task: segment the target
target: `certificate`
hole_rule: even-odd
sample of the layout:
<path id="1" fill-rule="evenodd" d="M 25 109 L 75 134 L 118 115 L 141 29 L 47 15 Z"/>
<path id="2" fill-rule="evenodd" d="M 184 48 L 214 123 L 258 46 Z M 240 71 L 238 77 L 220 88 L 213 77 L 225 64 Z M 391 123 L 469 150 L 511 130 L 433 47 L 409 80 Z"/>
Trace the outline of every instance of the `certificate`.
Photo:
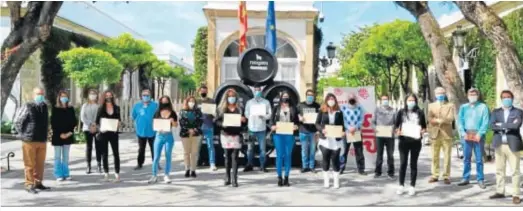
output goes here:
<path id="1" fill-rule="evenodd" d="M 153 129 L 154 131 L 163 132 L 167 132 L 171 130 L 171 120 L 169 119 L 154 119 L 153 122 Z"/>
<path id="2" fill-rule="evenodd" d="M 294 133 L 294 123 L 290 122 L 277 122 L 276 127 L 277 127 L 276 132 L 276 134 L 289 135 L 293 135 Z"/>
<path id="3" fill-rule="evenodd" d="M 306 113 L 303 115 L 304 121 L 302 121 L 306 124 L 315 124 L 318 114 L 319 113 Z"/>
<path id="4" fill-rule="evenodd" d="M 201 106 L 201 110 L 203 114 L 207 114 L 212 115 L 214 116 L 216 112 L 216 104 L 204 103 Z"/>
<path id="5" fill-rule="evenodd" d="M 223 126 L 226 127 L 241 127 L 241 115 L 239 114 L 229 114 L 225 113 L 223 119 Z"/>
<path id="6" fill-rule="evenodd" d="M 117 132 L 118 130 L 118 123 L 119 123 L 118 119 L 101 118 L 100 123 L 100 131 L 104 131 Z"/>
<path id="7" fill-rule="evenodd" d="M 382 137 L 391 138 L 392 136 L 393 131 L 393 127 L 391 126 L 378 126 L 380 125 L 376 126 L 376 137 Z"/>
<path id="8" fill-rule="evenodd" d="M 250 112 L 249 110 L 250 116 L 266 116 L 267 114 L 266 109 L 266 105 L 264 104 L 254 104 L 250 106 Z"/>
<path id="9" fill-rule="evenodd" d="M 346 138 L 348 143 L 359 142 L 363 141 L 362 140 L 361 136 L 361 132 L 359 131 L 355 131 L 354 134 L 353 134 L 349 132 L 347 132 Z"/>
<path id="10" fill-rule="evenodd" d="M 421 139 L 421 126 L 420 126 L 416 124 L 407 123 L 403 123 L 401 129 L 401 135 L 404 136 L 416 139 Z"/>
<path id="11" fill-rule="evenodd" d="M 343 131 L 342 126 L 334 125 L 326 125 L 325 127 L 326 133 L 326 137 L 333 138 L 342 138 L 344 134 L 343 135 Z"/>

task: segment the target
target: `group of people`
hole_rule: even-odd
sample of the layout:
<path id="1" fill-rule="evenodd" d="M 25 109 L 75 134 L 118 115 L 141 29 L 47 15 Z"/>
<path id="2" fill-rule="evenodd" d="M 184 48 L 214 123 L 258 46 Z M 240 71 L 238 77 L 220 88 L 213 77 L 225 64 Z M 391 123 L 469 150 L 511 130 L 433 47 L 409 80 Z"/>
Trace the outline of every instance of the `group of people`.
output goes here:
<path id="1" fill-rule="evenodd" d="M 172 152 L 175 141 L 174 129 L 178 127 L 184 153 L 185 177 L 195 177 L 202 139 L 206 143 L 211 171 L 217 170 L 215 163 L 214 129 L 219 129 L 220 142 L 225 154 L 225 185 L 238 186 L 238 167 L 239 151 L 245 142 L 248 146 L 244 172 L 253 170 L 255 149 L 259 152 L 259 171 L 266 172 L 266 140 L 272 140 L 276 151 L 277 186 L 290 186 L 291 159 L 295 142 L 294 133 L 282 132 L 286 124 L 294 125 L 293 130 L 298 131 L 301 144 L 302 173 L 315 172 L 315 151 L 317 145 L 322 155 L 322 170 L 325 188 L 333 187 L 340 188 L 339 176 L 344 171 L 350 145 L 353 144 L 358 173 L 365 176 L 365 161 L 361 133 L 364 111 L 356 96 L 351 94 L 346 105 L 339 105 L 335 95 L 328 92 L 321 105 L 315 102 L 315 92 L 307 89 L 305 101 L 294 106 L 289 93 L 281 92 L 277 105 L 273 105 L 262 96 L 261 87 L 253 87 L 255 97 L 243 105 L 239 105 L 239 94 L 233 89 L 227 89 L 218 103 L 208 97 L 208 89 L 204 86 L 199 88 L 199 97 L 187 97 L 179 113 L 175 112 L 169 96 L 163 96 L 156 102 L 152 100 L 150 90 L 144 89 L 141 93 L 141 101 L 135 104 L 131 112 L 138 141 L 137 170 L 141 169 L 145 161 L 146 146 L 149 145 L 153 162 L 150 184 L 158 182 L 159 163 L 162 150 L 165 150 L 164 182 L 170 183 Z M 523 116 L 523 111 L 512 106 L 514 95 L 509 91 L 503 91 L 500 96 L 504 105 L 490 112 L 486 104 L 479 100 L 479 90 L 473 88 L 468 91 L 469 102 L 460 106 L 456 117 L 455 106 L 447 100 L 445 90 L 439 86 L 435 91 L 437 101 L 430 104 L 426 113 L 419 107 L 416 95 L 410 94 L 404 100 L 404 108 L 396 109 L 390 106 L 388 96 L 381 96 L 381 104 L 374 112 L 373 125 L 387 132 L 376 133 L 377 155 L 374 173 L 376 179 L 382 175 L 383 153 L 387 155 L 387 177 L 393 180 L 395 173 L 393 156 L 396 142 L 400 153 L 399 186 L 397 193 L 415 195 L 418 160 L 422 146 L 421 140 L 424 133 L 428 133 L 432 146 L 432 176 L 429 183 L 439 182 L 439 155 L 442 148 L 444 153 L 443 183 L 450 184 L 450 162 L 455 128 L 459 133 L 464 150 L 464 168 L 462 181 L 457 185 L 464 186 L 469 184 L 471 167 L 471 153 L 475 152 L 478 186 L 485 189 L 483 170 L 483 150 L 486 134 L 489 127 L 494 131 L 493 145 L 496 149 L 496 193 L 489 198 L 505 198 L 505 172 L 507 159 L 512 170 L 513 201 L 516 205 L 521 202 L 519 197 L 520 155 L 523 145 L 519 130 Z M 83 104 L 80 113 L 82 129 L 87 140 L 86 152 L 87 174 L 91 173 L 91 159 L 94 142 L 98 173 L 104 173 L 104 179 L 109 180 L 108 149 L 110 144 L 114 157 L 115 182 L 120 180 L 119 136 L 117 131 L 104 131 L 100 124 L 102 119 L 120 119 L 120 108 L 115 103 L 112 91 L 106 91 L 99 96 L 97 90 L 90 90 L 87 103 Z M 46 148 L 48 121 L 48 112 L 43 90 L 36 87 L 34 91 L 34 101 L 23 106 L 15 120 L 15 128 L 22 139 L 26 190 L 31 193 L 50 189 L 42 184 Z M 74 129 L 77 125 L 75 110 L 69 103 L 68 92 L 60 91 L 51 112 L 52 143 L 55 153 L 54 175 L 58 181 L 71 180 L 68 164 L 69 150 L 74 138 Z M 156 119 L 169 120 L 171 130 L 156 131 L 154 125 Z M 406 169 L 410 166 L 410 187 L 405 187 Z M 202 107 L 215 105 L 215 112 L 210 112 Z M 231 124 L 231 116 L 238 116 L 238 124 Z"/>

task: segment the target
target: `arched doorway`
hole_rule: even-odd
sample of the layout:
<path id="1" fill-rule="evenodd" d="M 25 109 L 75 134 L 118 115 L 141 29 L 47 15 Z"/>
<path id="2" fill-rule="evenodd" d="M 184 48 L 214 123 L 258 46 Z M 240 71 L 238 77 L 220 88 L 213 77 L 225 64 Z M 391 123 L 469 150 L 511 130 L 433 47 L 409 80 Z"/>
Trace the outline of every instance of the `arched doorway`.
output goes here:
<path id="1" fill-rule="evenodd" d="M 278 37 L 277 40 L 276 56 L 278 60 L 278 72 L 275 78 L 275 81 L 284 81 L 294 85 L 298 92 L 300 92 L 300 64 L 296 50 L 292 44 L 285 39 Z M 237 73 L 237 65 L 239 54 L 239 38 L 229 44 L 222 55 L 220 84 L 221 84 L 229 80 L 238 80 L 240 79 Z M 262 33 L 258 35 L 248 35 L 246 39 L 248 48 L 265 48 L 265 37 Z"/>

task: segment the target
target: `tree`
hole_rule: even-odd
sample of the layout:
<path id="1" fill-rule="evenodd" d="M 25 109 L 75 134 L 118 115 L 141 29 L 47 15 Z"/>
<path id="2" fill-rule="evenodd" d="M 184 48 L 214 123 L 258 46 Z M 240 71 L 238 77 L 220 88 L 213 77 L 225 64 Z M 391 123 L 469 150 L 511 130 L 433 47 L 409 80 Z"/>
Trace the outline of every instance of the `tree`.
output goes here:
<path id="1" fill-rule="evenodd" d="M 425 40 L 430 46 L 432 54 L 432 60 L 439 80 L 447 91 L 448 99 L 455 104 L 456 108 L 467 101 L 467 100 L 464 90 L 463 84 L 458 74 L 457 69 L 452 59 L 452 55 L 440 30 L 440 27 L 430 9 L 427 2 L 413 1 L 396 1 L 396 4 L 402 7 L 411 13 L 416 19 L 421 28 L 421 30 Z"/>
<path id="2" fill-rule="evenodd" d="M 493 43 L 497 53 L 497 58 L 498 58 L 507 82 L 509 88 L 514 91 L 515 99 L 519 101 L 519 105 L 523 105 L 523 65 L 518 57 L 518 54 L 514 43 L 507 32 L 507 27 L 501 18 L 490 8 L 482 1 L 454 1 L 461 11 L 466 19 L 476 25 L 483 34 Z"/>
<path id="3" fill-rule="evenodd" d="M 193 51 L 194 59 L 194 72 L 192 75 L 193 80 L 194 80 L 196 84 L 206 81 L 207 73 L 207 30 L 208 30 L 206 26 L 205 26 L 198 28 L 197 33 L 194 42 L 193 47 L 194 53 Z"/>
<path id="4" fill-rule="evenodd" d="M 1 109 L 3 113 L 7 100 L 11 92 L 13 85 L 22 66 L 34 51 L 35 52 L 50 35 L 54 20 L 63 3 L 62 1 L 32 1 L 27 4 L 26 12 L 22 13 L 21 2 L 6 1 L 10 12 L 11 30 L 9 34 L 5 39 L 0 49 L 2 61 L 0 77 L 1 79 Z"/>
<path id="5" fill-rule="evenodd" d="M 159 87 L 160 93 L 156 93 L 160 96 L 164 94 L 163 91 L 165 87 L 167 80 L 179 78 L 182 73 L 183 75 L 183 69 L 180 67 L 171 67 L 167 62 L 163 61 L 155 61 L 153 65 L 154 66 L 151 73 L 151 77 L 156 81 Z M 180 71 L 179 69 L 181 69 L 181 73 Z"/>
<path id="6" fill-rule="evenodd" d="M 109 53 L 98 49 L 88 48 L 83 48 L 74 48 L 70 50 L 61 52 L 58 57 L 63 63 L 63 69 L 65 74 L 73 80 L 79 87 L 86 88 L 104 83 L 112 84 L 120 81 L 121 73 L 123 68 L 113 56 Z"/>

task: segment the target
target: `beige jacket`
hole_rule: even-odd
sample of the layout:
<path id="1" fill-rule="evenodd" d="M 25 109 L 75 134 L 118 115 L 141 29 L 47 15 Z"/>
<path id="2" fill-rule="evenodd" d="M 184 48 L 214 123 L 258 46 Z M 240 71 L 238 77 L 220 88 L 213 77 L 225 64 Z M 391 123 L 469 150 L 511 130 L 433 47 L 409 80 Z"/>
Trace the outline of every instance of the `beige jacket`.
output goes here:
<path id="1" fill-rule="evenodd" d="M 455 107 L 453 103 L 446 102 L 442 103 L 438 102 L 433 103 L 429 104 L 428 115 L 428 127 L 429 137 L 432 139 L 442 138 L 445 139 L 453 139 L 453 130 L 452 125 L 455 120 Z M 433 118 L 440 120 L 436 123 L 432 123 Z"/>

